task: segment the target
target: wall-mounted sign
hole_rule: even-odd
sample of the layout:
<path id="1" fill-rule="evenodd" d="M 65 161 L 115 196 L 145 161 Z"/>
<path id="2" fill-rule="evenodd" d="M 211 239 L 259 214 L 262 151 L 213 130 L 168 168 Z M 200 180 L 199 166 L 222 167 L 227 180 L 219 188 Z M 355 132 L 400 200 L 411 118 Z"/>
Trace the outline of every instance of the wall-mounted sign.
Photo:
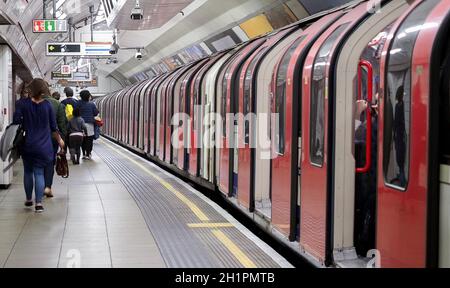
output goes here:
<path id="1" fill-rule="evenodd" d="M 70 74 L 63 74 L 60 72 L 52 72 L 51 75 L 51 79 L 55 79 L 53 80 L 60 79 L 72 79 L 72 75 L 73 76 L 70 72 Z"/>
<path id="2" fill-rule="evenodd" d="M 82 43 L 62 42 L 57 43 L 47 43 L 46 55 L 49 56 L 111 56 L 109 52 L 110 48 L 112 44 L 111 42 L 90 42 Z"/>
<path id="3" fill-rule="evenodd" d="M 109 52 L 112 44 L 111 42 L 86 42 L 85 45 L 85 55 L 88 56 L 112 56 Z"/>
<path id="4" fill-rule="evenodd" d="M 59 20 L 53 19 L 55 20 L 49 19 L 50 20 L 42 19 L 36 19 L 38 20 L 33 20 L 33 33 L 60 33 L 67 32 L 67 29 L 68 25 L 67 20 Z"/>
<path id="5" fill-rule="evenodd" d="M 47 56 L 83 56 L 84 54 L 85 49 L 84 47 L 84 43 L 72 43 L 69 42 L 65 43 L 47 43 L 46 46 L 47 46 L 46 53 Z"/>
<path id="6" fill-rule="evenodd" d="M 69 74 L 71 73 L 71 69 L 70 65 L 61 65 L 61 74 Z"/>

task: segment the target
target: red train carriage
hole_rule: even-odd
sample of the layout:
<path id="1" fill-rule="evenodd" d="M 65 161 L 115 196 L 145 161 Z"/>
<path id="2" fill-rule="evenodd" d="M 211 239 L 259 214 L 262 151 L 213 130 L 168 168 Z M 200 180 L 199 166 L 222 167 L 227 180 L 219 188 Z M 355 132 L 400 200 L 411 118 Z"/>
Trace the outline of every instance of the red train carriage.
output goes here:
<path id="1" fill-rule="evenodd" d="M 236 147 L 236 134 L 234 121 L 228 115 L 235 115 L 236 110 L 238 87 L 236 79 L 238 78 L 242 64 L 266 39 L 260 38 L 250 43 L 238 51 L 227 65 L 227 67 L 219 80 L 219 85 L 222 85 L 221 95 L 215 95 L 221 97 L 220 104 L 220 113 L 222 124 L 222 135 L 217 138 L 221 139 L 221 146 L 218 150 L 220 157 L 218 176 L 219 191 L 227 195 L 233 195 L 233 184 L 236 183 L 235 179 L 235 166 L 234 159 Z M 230 120 L 234 122 L 230 124 Z"/>
<path id="2" fill-rule="evenodd" d="M 105 122 L 103 133 L 158 160 L 174 164 L 172 169 L 186 176 L 185 169 L 198 184 L 205 178 L 226 196 L 236 196 L 241 209 L 248 209 L 270 232 L 298 242 L 298 252 L 314 257 L 316 263 L 343 267 L 365 263 L 367 253 L 379 256 L 382 267 L 450 267 L 450 137 L 448 132 L 450 127 L 450 4 L 448 0 L 393 1 L 376 2 L 379 12 L 368 9 L 367 0 L 315 16 L 284 29 L 150 80 L 141 82 L 96 100 Z M 175 112 L 187 112 L 193 120 L 182 131 L 181 148 L 175 152 L 175 142 L 171 142 L 172 117 Z M 238 113 L 277 113 L 282 117 L 270 119 L 264 131 L 265 123 L 238 121 L 238 131 L 225 115 Z M 262 148 L 250 149 L 252 138 L 268 137 L 273 160 L 261 158 L 266 151 Z M 360 104 L 367 102 L 367 108 L 358 116 Z M 216 111 L 223 117 L 217 119 L 207 115 Z M 233 148 L 239 141 L 245 144 L 241 150 Z M 206 133 L 209 128 L 216 128 L 220 134 Z M 209 147 L 215 141 L 220 142 L 221 147 Z M 199 104 L 200 111 L 193 110 Z"/>
<path id="3" fill-rule="evenodd" d="M 449 148 L 439 146 L 440 133 L 448 134 L 448 110 L 448 89 L 449 28 L 450 18 L 449 1 L 429 0 L 427 1 L 416 1 L 409 11 L 396 23 L 391 32 L 393 36 L 388 39 L 381 63 L 381 88 L 382 94 L 379 136 L 377 226 L 377 248 L 380 252 L 382 267 L 418 267 L 448 265 L 448 242 L 443 243 L 450 228 L 443 226 L 439 232 L 439 222 L 445 223 L 446 219 L 441 215 L 448 215 L 449 205 L 438 206 L 440 195 L 445 196 L 445 188 L 439 185 L 440 164 L 444 150 Z M 439 247 L 443 248 L 442 254 L 438 255 Z"/>
<path id="4" fill-rule="evenodd" d="M 197 73 L 193 76 L 190 91 L 191 98 L 190 99 L 190 106 L 189 115 L 191 121 L 188 130 L 189 146 L 187 150 L 189 155 L 189 173 L 193 176 L 200 176 L 201 160 L 201 151 L 203 144 L 203 139 L 204 113 L 206 100 L 202 91 L 201 83 L 209 70 L 219 59 L 223 57 L 224 53 L 219 53 L 200 65 Z"/>
<path id="5" fill-rule="evenodd" d="M 332 140 L 334 135 L 333 126 L 334 97 L 333 93 L 334 69 L 335 61 L 339 54 L 339 47 L 352 30 L 369 16 L 366 3 L 362 3 L 334 22 L 332 26 L 323 33 L 314 44 L 307 55 L 303 69 L 303 78 L 296 81 L 302 81 L 302 159 L 301 166 L 302 172 L 300 206 L 300 245 L 306 252 L 316 258 L 319 262 L 329 264 L 332 260 L 333 221 L 332 217 L 333 195 L 330 183 L 332 179 L 331 172 L 333 168 L 332 157 Z"/>
<path id="6" fill-rule="evenodd" d="M 272 124 L 272 149 L 273 157 L 271 165 L 271 177 L 272 223 L 279 231 L 294 241 L 298 235 L 297 226 L 298 222 L 297 215 L 299 208 L 300 167 L 301 131 L 301 112 L 302 96 L 300 86 L 296 79 L 302 79 L 301 68 L 310 47 L 321 34 L 326 29 L 344 13 L 336 12 L 325 16 L 315 22 L 299 35 L 286 51 L 276 66 L 273 75 L 271 88 L 272 97 L 271 112 L 279 115 L 279 121 Z"/>
<path id="7" fill-rule="evenodd" d="M 256 97 L 257 75 L 260 66 L 263 60 L 271 50 L 283 40 L 288 42 L 292 40 L 287 36 L 297 30 L 299 26 L 293 26 L 277 32 L 269 37 L 267 41 L 262 44 L 247 60 L 243 65 L 239 76 L 238 115 L 237 119 L 238 123 L 238 141 L 236 141 L 238 146 L 237 173 L 238 171 L 237 184 L 237 198 L 240 204 L 244 207 L 254 209 L 254 184 L 252 182 L 254 171 L 252 167 L 252 157 L 254 157 L 254 150 L 250 147 L 258 144 L 255 138 L 256 133 L 250 133 L 256 129 L 255 124 L 250 118 L 251 114 L 256 112 L 254 105 L 257 101 Z M 263 98 L 259 101 L 265 101 Z"/>

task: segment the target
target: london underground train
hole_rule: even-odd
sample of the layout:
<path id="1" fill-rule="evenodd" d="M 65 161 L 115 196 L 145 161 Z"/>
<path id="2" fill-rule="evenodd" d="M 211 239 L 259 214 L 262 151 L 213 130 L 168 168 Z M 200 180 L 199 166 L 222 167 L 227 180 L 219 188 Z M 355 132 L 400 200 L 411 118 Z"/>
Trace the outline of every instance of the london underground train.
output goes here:
<path id="1" fill-rule="evenodd" d="M 95 99 L 104 120 L 103 135 L 147 156 L 154 161 L 226 198 L 273 235 L 290 243 L 290 247 L 317 265 L 339 267 L 365 267 L 375 262 L 382 267 L 450 267 L 450 5 L 450 0 L 395 0 L 391 1 L 360 1 L 307 18 L 287 27 L 148 80 L 143 81 L 104 97 Z"/>

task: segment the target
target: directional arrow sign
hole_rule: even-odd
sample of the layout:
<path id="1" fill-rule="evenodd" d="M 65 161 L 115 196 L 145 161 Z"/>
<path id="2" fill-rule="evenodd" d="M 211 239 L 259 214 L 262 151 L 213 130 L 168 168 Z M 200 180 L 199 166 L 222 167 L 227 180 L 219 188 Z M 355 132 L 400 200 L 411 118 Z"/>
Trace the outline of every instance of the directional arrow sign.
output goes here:
<path id="1" fill-rule="evenodd" d="M 36 19 L 38 20 L 33 20 L 33 33 L 60 33 L 67 32 L 67 26 L 68 28 L 67 20 L 62 20 L 52 19 L 48 20 L 44 19 Z"/>
<path id="2" fill-rule="evenodd" d="M 85 54 L 85 44 L 83 43 L 61 42 L 57 42 L 59 43 L 47 43 L 46 55 L 49 56 L 84 56 Z"/>
<path id="3" fill-rule="evenodd" d="M 69 74 L 63 74 L 59 72 L 51 72 L 51 78 L 54 79 L 72 79 L 73 75 L 71 73 Z"/>

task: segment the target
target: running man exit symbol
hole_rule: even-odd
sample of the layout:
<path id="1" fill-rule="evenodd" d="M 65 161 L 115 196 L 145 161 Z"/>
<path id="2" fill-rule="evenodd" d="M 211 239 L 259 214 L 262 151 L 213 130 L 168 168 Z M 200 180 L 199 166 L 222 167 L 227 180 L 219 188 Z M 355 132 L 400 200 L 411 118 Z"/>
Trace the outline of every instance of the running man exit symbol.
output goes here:
<path id="1" fill-rule="evenodd" d="M 46 30 L 44 31 L 51 32 L 55 31 L 55 21 L 53 20 L 48 20 L 50 21 L 45 21 L 45 24 Z"/>
<path id="2" fill-rule="evenodd" d="M 48 20 L 44 19 L 36 19 L 38 20 L 33 20 L 33 24 L 32 28 L 34 33 L 60 33 L 67 32 L 67 20 L 62 20 L 52 19 Z"/>

